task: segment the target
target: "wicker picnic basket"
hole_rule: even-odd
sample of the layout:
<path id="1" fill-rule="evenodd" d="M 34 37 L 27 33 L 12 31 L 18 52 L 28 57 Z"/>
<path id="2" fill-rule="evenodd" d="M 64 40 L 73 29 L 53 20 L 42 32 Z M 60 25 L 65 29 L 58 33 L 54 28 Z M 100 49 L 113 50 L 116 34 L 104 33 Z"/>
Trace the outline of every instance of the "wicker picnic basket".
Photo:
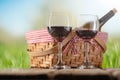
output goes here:
<path id="1" fill-rule="evenodd" d="M 33 31 L 26 33 L 26 37 L 28 45 L 28 49 L 27 50 L 30 57 L 30 62 L 31 68 L 49 68 L 57 63 L 57 53 L 58 51 L 57 46 L 57 42 L 51 37 L 47 31 L 47 29 L 43 30 L 41 30 Z M 65 39 L 63 42 L 63 63 L 69 66 L 73 67 L 77 67 L 81 65 L 83 63 L 84 59 L 84 41 L 81 39 L 76 35 L 74 29 Z M 103 55 L 106 50 L 106 43 L 105 45 L 107 38 L 107 33 L 103 32 L 98 32 L 98 33 L 95 38 L 90 41 L 89 55 L 89 59 L 91 63 L 97 67 L 100 67 L 100 69 L 102 65 Z"/>

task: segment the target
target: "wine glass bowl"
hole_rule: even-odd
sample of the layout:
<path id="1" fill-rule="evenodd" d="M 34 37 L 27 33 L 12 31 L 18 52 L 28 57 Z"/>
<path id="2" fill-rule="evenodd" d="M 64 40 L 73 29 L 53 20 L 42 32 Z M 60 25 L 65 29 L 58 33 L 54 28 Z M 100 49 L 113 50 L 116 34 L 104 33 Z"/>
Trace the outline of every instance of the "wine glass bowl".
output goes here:
<path id="1" fill-rule="evenodd" d="M 84 55 L 85 53 L 84 63 L 78 68 L 82 69 L 86 69 L 97 68 L 95 66 L 90 63 L 89 58 L 89 54 L 88 56 L 89 50 L 89 41 L 96 36 L 96 33 L 97 35 L 99 25 L 98 18 L 97 16 L 88 14 L 81 14 L 78 18 L 77 24 L 77 28 L 76 33 L 78 36 L 84 40 Z"/>
<path id="2" fill-rule="evenodd" d="M 67 36 L 71 31 L 72 29 L 72 27 L 67 26 L 69 27 L 65 26 L 50 26 L 52 27 L 48 27 L 48 32 L 49 30 L 50 36 L 51 34 L 53 38 L 54 37 L 58 42 L 62 42 Z"/>

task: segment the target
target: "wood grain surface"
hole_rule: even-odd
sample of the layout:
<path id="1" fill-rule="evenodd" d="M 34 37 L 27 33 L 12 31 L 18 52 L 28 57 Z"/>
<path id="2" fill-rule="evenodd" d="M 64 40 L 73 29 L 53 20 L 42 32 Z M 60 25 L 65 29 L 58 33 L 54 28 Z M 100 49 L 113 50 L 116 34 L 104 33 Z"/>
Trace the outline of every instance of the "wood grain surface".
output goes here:
<path id="1" fill-rule="evenodd" d="M 15 80 L 13 79 L 18 80 L 120 80 L 120 69 L 66 69 L 62 70 L 52 69 L 38 69 L 34 68 L 32 69 L 10 69 L 0 70 L 0 80 Z"/>

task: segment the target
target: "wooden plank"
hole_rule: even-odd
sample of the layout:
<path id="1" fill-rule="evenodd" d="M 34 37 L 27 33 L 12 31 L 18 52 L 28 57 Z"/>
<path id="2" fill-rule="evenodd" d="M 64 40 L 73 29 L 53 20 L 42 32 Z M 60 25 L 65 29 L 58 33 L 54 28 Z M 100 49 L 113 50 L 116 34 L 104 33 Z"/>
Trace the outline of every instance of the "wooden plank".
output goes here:
<path id="1" fill-rule="evenodd" d="M 40 79 L 38 80 L 42 79 L 45 80 L 43 79 L 48 80 L 50 79 L 55 80 L 111 80 L 116 79 L 116 80 L 118 79 L 119 80 L 120 73 L 120 69 L 115 71 L 111 71 L 111 73 L 109 70 L 95 69 L 64 69 L 60 70 L 54 69 L 41 69 L 33 68 L 31 69 L 12 69 L 0 70 L 0 80 L 7 79 L 7 80 L 10 79 L 28 80 L 33 79 Z"/>

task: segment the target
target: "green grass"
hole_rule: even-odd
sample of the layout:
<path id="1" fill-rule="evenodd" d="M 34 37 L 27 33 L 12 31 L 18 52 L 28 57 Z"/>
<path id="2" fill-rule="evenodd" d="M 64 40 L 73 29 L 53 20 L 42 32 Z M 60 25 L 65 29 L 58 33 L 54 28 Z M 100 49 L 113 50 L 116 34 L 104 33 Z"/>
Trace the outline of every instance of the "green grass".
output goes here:
<path id="1" fill-rule="evenodd" d="M 107 44 L 107 50 L 104 55 L 102 67 L 103 65 L 103 68 L 120 68 L 120 39 L 113 38 L 109 38 Z"/>
<path id="2" fill-rule="evenodd" d="M 22 45 L 24 44 L 20 45 L 22 44 L 16 45 L 15 44 L 13 45 L 9 44 L 11 45 L 6 44 L 8 45 L 1 43 L 0 46 L 0 69 L 7 68 L 29 68 L 30 67 L 29 56 L 27 53 L 26 49 L 26 45 Z"/>
<path id="3" fill-rule="evenodd" d="M 30 68 L 30 63 L 29 56 L 26 50 L 27 48 L 27 43 L 26 45 L 24 41 L 21 45 L 21 43 L 14 44 L 10 43 L 12 44 L 8 44 L 0 43 L 0 69 L 13 68 Z M 107 43 L 107 50 L 104 55 L 102 67 L 103 65 L 103 68 L 120 68 L 120 39 L 109 38 L 108 42 Z"/>

